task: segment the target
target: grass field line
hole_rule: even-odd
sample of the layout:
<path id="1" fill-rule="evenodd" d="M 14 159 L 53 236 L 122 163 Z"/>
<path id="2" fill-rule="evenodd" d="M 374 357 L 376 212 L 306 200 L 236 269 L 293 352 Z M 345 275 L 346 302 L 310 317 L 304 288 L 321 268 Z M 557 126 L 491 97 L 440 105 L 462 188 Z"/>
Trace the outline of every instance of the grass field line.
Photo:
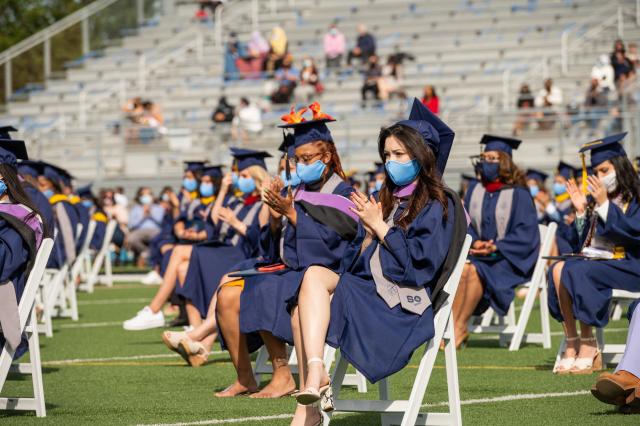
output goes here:
<path id="1" fill-rule="evenodd" d="M 470 405 L 485 404 L 501 402 L 508 402 L 522 400 L 529 400 L 566 397 L 589 395 L 590 391 L 584 391 L 563 392 L 541 393 L 535 393 L 507 395 L 485 398 L 470 399 L 461 401 L 461 405 Z M 280 415 L 258 416 L 240 418 L 220 419 L 212 419 L 189 422 L 150 424 L 140 424 L 137 426 L 193 426 L 241 423 L 286 419 L 292 418 L 293 414 L 278 414 Z M 433 403 L 427 403 L 422 405 L 423 408 L 435 408 L 448 406 L 448 401 Z M 351 413 L 343 413 L 346 414 L 353 414 Z"/>
<path id="2" fill-rule="evenodd" d="M 179 355 L 174 353 L 166 353 L 162 354 L 137 355 L 131 356 L 122 356 L 98 358 L 84 358 L 68 359 L 45 361 L 41 362 L 43 366 L 51 366 L 75 364 L 92 363 L 115 361 L 130 361 L 150 359 L 170 358 L 179 357 Z M 213 351 L 208 355 L 219 355 L 227 353 L 226 351 Z"/>
<path id="3" fill-rule="evenodd" d="M 131 304 L 148 303 L 150 298 L 121 298 L 119 299 L 112 299 L 94 300 L 78 301 L 78 305 L 84 306 L 87 305 L 108 305 Z"/>

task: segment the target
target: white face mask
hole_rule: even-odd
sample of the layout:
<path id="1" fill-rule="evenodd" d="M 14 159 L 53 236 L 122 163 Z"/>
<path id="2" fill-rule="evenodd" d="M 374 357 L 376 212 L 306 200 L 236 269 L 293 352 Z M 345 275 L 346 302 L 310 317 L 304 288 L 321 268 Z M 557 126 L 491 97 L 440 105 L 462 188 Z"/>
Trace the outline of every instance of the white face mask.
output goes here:
<path id="1" fill-rule="evenodd" d="M 602 183 L 605 187 L 607 191 L 607 193 L 611 193 L 615 191 L 618 185 L 617 184 L 617 179 L 615 171 L 614 171 L 601 178 L 600 179 Z"/>

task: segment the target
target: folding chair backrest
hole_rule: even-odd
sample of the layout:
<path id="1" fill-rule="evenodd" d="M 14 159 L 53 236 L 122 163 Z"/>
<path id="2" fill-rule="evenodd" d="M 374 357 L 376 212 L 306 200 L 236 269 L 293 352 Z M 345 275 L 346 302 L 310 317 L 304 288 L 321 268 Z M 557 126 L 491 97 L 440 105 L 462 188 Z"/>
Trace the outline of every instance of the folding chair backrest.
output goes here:
<path id="1" fill-rule="evenodd" d="M 449 295 L 449 301 L 454 297 L 458 287 L 461 276 L 468 254 L 471 244 L 472 237 L 467 234 L 455 267 L 452 273 L 444 287 L 444 291 L 446 291 Z"/>
<path id="2" fill-rule="evenodd" d="M 29 313 L 33 306 L 37 291 L 43 276 L 46 265 L 53 246 L 53 240 L 50 238 L 46 238 L 42 242 L 35 259 L 34 265 L 27 279 L 23 293 L 23 294 L 19 303 L 19 313 L 21 329 L 24 329 Z"/>
<path id="3" fill-rule="evenodd" d="M 85 239 L 81 248 L 81 252 L 86 252 L 89 248 L 92 239 L 95 232 L 96 226 L 96 221 L 92 220 L 91 220 L 88 225 L 87 232 L 85 236 Z"/>
<path id="4" fill-rule="evenodd" d="M 75 238 L 76 242 L 80 237 L 82 233 L 84 227 L 83 226 L 81 223 L 79 223 L 76 228 L 76 233 Z"/>
<path id="5" fill-rule="evenodd" d="M 538 257 L 531 280 L 531 283 L 536 284 L 542 279 L 545 272 L 547 261 L 544 257 L 549 256 L 554 242 L 557 228 L 557 223 L 552 222 L 548 225 L 539 225 L 540 239 L 541 243 Z"/>
<path id="6" fill-rule="evenodd" d="M 101 246 L 100 251 L 106 251 L 109 247 L 113 238 L 117 225 L 118 227 L 118 223 L 117 221 L 112 219 L 108 223 L 106 228 L 105 233 L 104 239 Z"/>

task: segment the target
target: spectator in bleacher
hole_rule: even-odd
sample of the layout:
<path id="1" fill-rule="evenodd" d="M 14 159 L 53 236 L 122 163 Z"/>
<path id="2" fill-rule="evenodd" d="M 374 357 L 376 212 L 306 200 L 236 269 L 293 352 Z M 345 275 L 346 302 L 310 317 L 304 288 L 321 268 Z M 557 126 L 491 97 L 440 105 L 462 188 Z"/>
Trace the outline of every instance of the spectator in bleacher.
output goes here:
<path id="1" fill-rule="evenodd" d="M 244 60 L 249 72 L 247 77 L 254 78 L 259 78 L 264 66 L 264 63 L 270 51 L 270 47 L 268 42 L 257 29 L 251 33 L 249 42 L 247 45 L 247 56 Z"/>
<path id="2" fill-rule="evenodd" d="M 315 62 L 311 57 L 306 57 L 303 62 L 303 66 L 300 72 L 300 77 L 294 91 L 294 94 L 296 102 L 307 103 L 311 101 L 316 95 L 320 95 L 323 91 L 323 88 Z"/>
<path id="3" fill-rule="evenodd" d="M 628 48 L 627 57 L 632 63 L 634 67 L 634 69 L 637 69 L 640 65 L 640 56 L 638 53 L 637 43 L 629 43 Z"/>
<path id="4" fill-rule="evenodd" d="M 280 69 L 275 74 L 276 90 L 271 95 L 271 101 L 275 104 L 286 104 L 290 103 L 293 93 L 298 82 L 299 72 L 297 68 L 293 67 L 293 60 L 291 55 L 289 54 L 283 61 Z"/>
<path id="5" fill-rule="evenodd" d="M 337 24 L 333 23 L 330 27 L 328 32 L 325 34 L 323 43 L 326 62 L 326 67 L 328 72 L 339 70 L 342 64 L 342 60 L 346 50 L 346 39 L 343 33 L 337 28 Z"/>
<path id="6" fill-rule="evenodd" d="M 607 112 L 608 99 L 607 95 L 608 91 L 605 91 L 600 85 L 600 81 L 592 77 L 590 85 L 586 93 L 584 102 L 586 121 L 588 126 L 592 129 L 596 129 L 600 121 L 605 115 Z"/>
<path id="7" fill-rule="evenodd" d="M 394 65 L 396 77 L 400 80 L 404 78 L 404 71 L 403 67 L 405 61 L 413 61 L 416 59 L 415 56 L 407 52 L 402 52 L 400 45 L 394 45 L 394 52 L 390 54 L 388 58 L 388 62 Z"/>
<path id="8" fill-rule="evenodd" d="M 376 41 L 373 35 L 368 32 L 366 26 L 363 24 L 359 24 L 357 29 L 359 34 L 357 38 L 356 45 L 349 53 L 347 59 L 347 65 L 351 67 L 353 58 L 359 58 L 362 64 L 367 64 L 370 57 L 376 55 Z"/>
<path id="9" fill-rule="evenodd" d="M 161 226 L 165 211 L 163 207 L 155 202 L 151 189 L 147 187 L 140 187 L 137 192 L 136 199 L 136 203 L 132 208 L 130 212 L 129 225 L 130 232 L 127 238 L 127 246 L 134 254 L 139 267 L 145 266 L 150 241 L 161 231 Z"/>
<path id="10" fill-rule="evenodd" d="M 226 45 L 224 57 L 224 81 L 236 80 L 240 78 L 240 75 L 238 67 L 238 60 L 240 60 L 246 56 L 246 50 L 244 45 L 239 40 L 235 32 L 231 32 L 229 35 L 229 39 Z"/>
<path id="11" fill-rule="evenodd" d="M 553 85 L 553 81 L 551 78 L 547 78 L 544 82 L 544 86 L 538 93 L 535 99 L 535 107 L 544 110 L 536 112 L 536 117 L 538 120 L 538 127 L 542 130 L 550 130 L 555 124 L 558 112 L 563 100 L 562 90 L 558 87 Z"/>
<path id="12" fill-rule="evenodd" d="M 401 100 L 406 98 L 406 94 L 403 88 L 403 78 L 404 74 L 402 65 L 404 60 L 410 58 L 414 57 L 404 52 L 399 51 L 399 47 L 396 45 L 396 52 L 390 55 L 387 60 L 387 64 L 382 67 L 382 77 L 379 81 L 380 98 L 385 101 L 394 96 L 398 96 Z"/>
<path id="13" fill-rule="evenodd" d="M 288 55 L 288 39 L 285 30 L 279 26 L 275 26 L 270 34 L 269 41 L 270 50 L 265 63 L 265 70 L 270 74 L 280 69 L 284 64 Z"/>
<path id="14" fill-rule="evenodd" d="M 519 135 L 525 129 L 529 127 L 530 120 L 533 115 L 532 113 L 528 111 L 534 107 L 534 97 L 527 83 L 521 85 L 517 101 L 517 107 L 518 111 L 512 134 L 515 136 Z"/>
<path id="15" fill-rule="evenodd" d="M 207 9 L 209 9 L 212 20 L 215 15 L 216 9 L 224 4 L 225 0 L 198 0 L 199 5 L 199 9 L 196 13 L 196 18 L 201 20 L 205 20 L 208 18 L 208 14 Z"/>
<path id="16" fill-rule="evenodd" d="M 436 93 L 435 88 L 431 85 L 426 85 L 423 90 L 423 95 L 421 99 L 422 104 L 426 107 L 433 113 L 438 115 L 439 111 L 439 98 Z"/>
<path id="17" fill-rule="evenodd" d="M 233 118 L 231 131 L 233 139 L 241 141 L 243 143 L 255 138 L 263 130 L 262 117 L 262 113 L 260 109 L 256 104 L 252 103 L 244 96 L 240 101 L 235 117 Z"/>
<path id="18" fill-rule="evenodd" d="M 132 123 L 137 124 L 139 123 L 141 115 L 143 114 L 143 105 L 142 107 L 143 102 L 141 97 L 134 97 L 126 102 L 122 109 L 123 113 L 125 114 L 125 118 Z"/>
<path id="19" fill-rule="evenodd" d="M 219 98 L 217 106 L 212 114 L 211 119 L 214 124 L 225 123 L 231 123 L 234 117 L 234 106 L 229 103 L 224 95 Z"/>
<path id="20" fill-rule="evenodd" d="M 375 54 L 368 58 L 367 66 L 364 75 L 364 82 L 361 89 L 362 107 L 365 108 L 369 93 L 373 94 L 375 100 L 380 100 L 379 91 L 379 81 L 382 75 L 382 68 L 378 62 L 378 58 Z"/>
<path id="21" fill-rule="evenodd" d="M 604 91 L 609 91 L 613 92 L 615 89 L 615 83 L 614 72 L 609 56 L 604 54 L 599 57 L 597 63 L 593 67 L 591 71 L 591 78 L 598 80 L 600 88 Z"/>

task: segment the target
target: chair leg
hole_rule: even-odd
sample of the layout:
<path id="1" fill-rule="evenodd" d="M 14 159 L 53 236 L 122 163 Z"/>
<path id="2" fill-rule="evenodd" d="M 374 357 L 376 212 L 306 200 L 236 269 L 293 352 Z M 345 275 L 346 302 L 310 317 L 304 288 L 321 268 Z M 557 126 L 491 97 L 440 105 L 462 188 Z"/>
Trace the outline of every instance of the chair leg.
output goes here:
<path id="1" fill-rule="evenodd" d="M 36 417 L 46 417 L 46 410 L 44 393 L 42 371 L 40 353 L 39 340 L 37 328 L 37 323 L 35 319 L 35 309 L 32 309 L 29 320 L 31 328 L 28 341 L 29 345 L 29 354 L 32 371 L 32 377 L 34 397 L 36 405 Z"/>
<path id="2" fill-rule="evenodd" d="M 79 317 L 76 291 L 75 282 L 71 281 L 68 281 L 66 287 L 67 298 L 71 316 L 72 321 L 78 321 Z"/>
<path id="3" fill-rule="evenodd" d="M 457 357 L 454 338 L 449 340 L 445 346 L 445 364 L 446 369 L 448 393 L 449 411 L 451 419 L 450 424 L 454 426 L 462 425 L 461 412 L 461 406 L 459 386 L 457 361 Z M 452 319 L 450 318 L 447 327 L 451 336 L 454 336 L 452 324 Z"/>
<path id="4" fill-rule="evenodd" d="M 380 380 L 378 385 L 379 391 L 379 396 L 380 400 L 389 400 L 389 394 L 390 396 L 388 382 L 387 378 L 383 378 L 385 379 Z"/>
<path id="5" fill-rule="evenodd" d="M 550 323 L 550 319 L 547 294 L 547 288 L 546 283 L 543 283 L 540 293 L 540 310 L 542 331 L 543 343 L 543 348 L 547 349 L 551 349 L 551 338 Z"/>
<path id="6" fill-rule="evenodd" d="M 106 286 L 108 287 L 112 287 L 113 285 L 112 266 L 110 253 L 108 251 L 105 257 L 105 278 Z"/>

